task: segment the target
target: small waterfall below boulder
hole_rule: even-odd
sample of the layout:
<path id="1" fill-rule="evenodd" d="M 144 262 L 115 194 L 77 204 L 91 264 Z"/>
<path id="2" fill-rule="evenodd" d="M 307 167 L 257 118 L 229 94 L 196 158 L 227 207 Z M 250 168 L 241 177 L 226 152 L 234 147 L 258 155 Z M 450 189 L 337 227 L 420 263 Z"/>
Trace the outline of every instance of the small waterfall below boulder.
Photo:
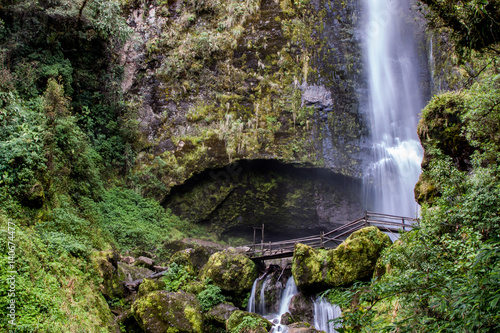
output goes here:
<path id="1" fill-rule="evenodd" d="M 314 327 L 327 333 L 336 333 L 335 326 L 332 320 L 341 316 L 341 309 L 337 305 L 333 305 L 326 300 L 326 299 L 322 297 L 318 297 L 314 302 Z"/>
<path id="2" fill-rule="evenodd" d="M 413 189 L 421 172 L 420 165 L 424 151 L 419 142 L 416 131 L 418 120 L 418 115 L 424 104 L 421 85 L 423 72 L 415 41 L 416 28 L 408 9 L 411 5 L 408 0 L 364 0 L 365 23 L 361 31 L 365 49 L 365 62 L 367 69 L 368 91 L 368 102 L 367 109 L 370 119 L 373 148 L 373 163 L 364 174 L 364 185 L 366 190 L 368 210 L 404 216 L 414 216 L 419 212 L 414 198 Z"/>

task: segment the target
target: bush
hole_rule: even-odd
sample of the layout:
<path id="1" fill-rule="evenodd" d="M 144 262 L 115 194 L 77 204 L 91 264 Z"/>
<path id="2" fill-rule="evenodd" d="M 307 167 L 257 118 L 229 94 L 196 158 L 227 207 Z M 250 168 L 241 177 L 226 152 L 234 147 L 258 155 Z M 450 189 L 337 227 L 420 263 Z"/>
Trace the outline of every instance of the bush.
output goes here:
<path id="1" fill-rule="evenodd" d="M 210 284 L 204 290 L 197 295 L 197 297 L 201 305 L 203 311 L 206 312 L 210 310 L 215 306 L 226 301 L 225 297 L 222 293 L 221 289 L 217 286 Z"/>
<path id="2" fill-rule="evenodd" d="M 165 290 L 171 292 L 175 292 L 184 287 L 188 283 L 194 279 L 184 267 L 179 265 L 173 262 L 169 267 L 168 271 L 164 274 L 162 280 L 166 283 Z"/>

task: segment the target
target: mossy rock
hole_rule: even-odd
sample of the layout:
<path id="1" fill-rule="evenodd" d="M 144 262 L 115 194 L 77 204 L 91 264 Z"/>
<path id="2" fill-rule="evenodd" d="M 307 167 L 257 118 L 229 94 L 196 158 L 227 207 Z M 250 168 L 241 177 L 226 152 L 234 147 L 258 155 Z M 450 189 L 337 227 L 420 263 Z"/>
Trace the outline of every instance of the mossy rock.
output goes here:
<path id="1" fill-rule="evenodd" d="M 201 308 L 199 302 L 193 294 L 181 292 L 154 291 L 136 300 L 132 306 L 132 311 L 137 321 L 144 331 L 154 333 L 169 333 L 173 332 L 184 333 L 199 333 L 203 332 L 203 321 Z"/>
<path id="2" fill-rule="evenodd" d="M 200 276 L 202 280 L 209 278 L 213 283 L 224 291 L 236 293 L 242 293 L 251 289 L 254 281 L 258 276 L 258 270 L 256 264 L 246 256 L 233 249 L 229 249 L 224 251 L 218 252 L 212 255 L 204 267 L 202 268 Z"/>
<path id="3" fill-rule="evenodd" d="M 117 265 L 117 260 L 116 262 L 117 255 L 114 251 L 110 250 L 106 251 L 95 251 L 91 253 L 91 258 L 94 268 L 99 276 L 102 280 L 100 286 L 101 293 L 111 298 L 119 298 L 123 297 L 125 290 L 124 284 L 121 282 Z"/>
<path id="4" fill-rule="evenodd" d="M 189 255 L 191 263 L 200 270 L 211 255 L 216 252 L 224 249 L 223 245 L 217 243 L 191 238 L 185 238 L 181 240 L 167 241 L 163 243 L 160 250 L 168 255 L 168 257 L 162 257 L 161 260 L 166 260 L 172 262 L 176 260 L 173 256 L 180 252 L 190 249 L 194 249 L 195 253 Z M 208 254 L 205 258 L 205 253 Z M 200 248 L 202 253 L 200 253 Z"/>
<path id="5" fill-rule="evenodd" d="M 351 284 L 357 280 L 363 279 L 372 275 L 377 261 L 380 256 L 382 250 L 390 246 L 391 242 L 390 238 L 375 227 L 368 227 L 357 231 L 352 234 L 341 244 L 336 249 L 328 250 L 316 250 L 304 244 L 297 244 L 295 248 L 292 267 L 292 272 L 296 283 L 299 288 L 307 292 L 316 292 L 330 288 Z"/>
<path id="6" fill-rule="evenodd" d="M 205 326 L 212 329 L 208 331 L 216 331 L 218 332 L 225 331 L 226 322 L 230 317 L 233 312 L 239 310 L 238 308 L 231 304 L 227 303 L 221 303 L 214 307 L 209 312 L 205 314 Z"/>
<path id="7" fill-rule="evenodd" d="M 166 285 L 164 281 L 155 279 L 144 279 L 142 283 L 139 285 L 138 292 L 138 297 L 141 297 L 146 295 L 153 291 L 160 290 L 164 290 Z"/>
<path id="8" fill-rule="evenodd" d="M 255 313 L 245 312 L 247 311 L 236 310 L 230 316 L 226 323 L 226 330 L 230 332 L 244 332 L 242 331 L 255 333 L 265 330 L 262 332 L 268 332 L 272 326 L 272 323 L 263 317 Z M 257 325 L 257 327 L 248 327 L 252 330 L 245 330 L 245 322 L 252 323 L 251 326 Z"/>
<path id="9" fill-rule="evenodd" d="M 203 283 L 199 281 L 191 281 L 183 288 L 186 292 L 191 293 L 196 295 L 203 291 L 206 287 L 207 286 Z"/>
<path id="10" fill-rule="evenodd" d="M 210 257 L 216 251 L 210 247 L 196 246 L 198 247 L 190 248 L 176 252 L 171 258 L 169 264 L 176 263 L 181 266 L 184 266 L 186 270 L 190 273 L 194 275 L 198 274 L 200 269 L 205 265 Z"/>

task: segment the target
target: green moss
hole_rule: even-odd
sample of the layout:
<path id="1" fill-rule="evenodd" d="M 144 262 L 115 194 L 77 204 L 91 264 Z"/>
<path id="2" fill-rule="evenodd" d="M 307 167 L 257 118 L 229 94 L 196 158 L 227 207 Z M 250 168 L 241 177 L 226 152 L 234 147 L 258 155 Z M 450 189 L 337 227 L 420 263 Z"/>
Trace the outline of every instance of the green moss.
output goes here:
<path id="1" fill-rule="evenodd" d="M 137 292 L 138 297 L 140 297 L 144 296 L 149 293 L 158 290 L 162 290 L 166 287 L 164 282 L 160 280 L 150 279 L 144 279 L 142 283 L 139 285 L 138 294 Z"/>
<path id="2" fill-rule="evenodd" d="M 132 307 L 133 313 L 141 327 L 151 332 L 166 332 L 169 330 L 177 330 L 181 332 L 199 333 L 203 332 L 201 309 L 199 304 L 195 296 L 189 293 L 179 292 L 154 291 L 135 301 Z"/>
<path id="3" fill-rule="evenodd" d="M 391 244 L 390 238 L 375 227 L 367 227 L 353 233 L 342 243 L 336 249 L 330 250 L 324 250 L 320 251 L 303 244 L 296 244 L 292 264 L 292 272 L 298 287 L 304 290 L 317 292 L 326 289 L 350 284 L 365 277 L 371 276 L 382 250 L 390 246 Z"/>
<path id="4" fill-rule="evenodd" d="M 258 314 L 246 312 L 240 310 L 236 310 L 230 316 L 226 323 L 226 330 L 233 333 L 243 332 L 249 329 L 266 328 L 264 329 L 268 330 L 272 327 L 272 323 Z"/>
<path id="5" fill-rule="evenodd" d="M 200 274 L 201 279 L 210 279 L 213 283 L 215 285 L 226 291 L 238 293 L 246 292 L 251 289 L 253 282 L 258 276 L 257 268 L 254 262 L 244 255 L 231 250 L 227 250 L 225 251 L 217 252 L 210 257 L 207 263 L 203 268 Z"/>

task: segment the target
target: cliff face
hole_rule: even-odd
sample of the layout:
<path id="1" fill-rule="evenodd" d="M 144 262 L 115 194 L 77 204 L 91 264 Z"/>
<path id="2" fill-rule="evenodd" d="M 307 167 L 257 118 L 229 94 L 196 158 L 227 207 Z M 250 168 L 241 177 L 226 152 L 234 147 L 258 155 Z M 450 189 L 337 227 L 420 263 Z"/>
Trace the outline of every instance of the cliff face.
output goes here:
<path id="1" fill-rule="evenodd" d="M 359 43 L 354 34 L 358 11 L 357 1 L 330 1 L 300 2 L 264 0 L 239 1 L 175 1 L 135 3 L 130 5 L 128 23 L 134 30 L 135 37 L 125 45 L 120 59 L 126 70 L 122 89 L 130 104 L 137 109 L 143 140 L 133 175 L 144 185 L 143 192 L 165 202 L 177 200 L 167 197 L 172 187 L 183 184 L 195 174 L 225 167 L 239 160 L 276 160 L 284 164 L 299 164 L 308 168 L 326 168 L 343 177 L 355 179 L 361 176 L 362 157 L 360 153 L 365 127 L 358 105 L 362 69 Z M 213 214 L 219 203 L 214 199 L 215 206 L 205 208 Z M 290 189 L 285 195 L 292 195 L 296 189 Z M 315 192 L 299 187 L 299 191 Z M 354 213 L 343 211 L 344 216 Z M 184 217 L 193 217 L 189 212 Z"/>

